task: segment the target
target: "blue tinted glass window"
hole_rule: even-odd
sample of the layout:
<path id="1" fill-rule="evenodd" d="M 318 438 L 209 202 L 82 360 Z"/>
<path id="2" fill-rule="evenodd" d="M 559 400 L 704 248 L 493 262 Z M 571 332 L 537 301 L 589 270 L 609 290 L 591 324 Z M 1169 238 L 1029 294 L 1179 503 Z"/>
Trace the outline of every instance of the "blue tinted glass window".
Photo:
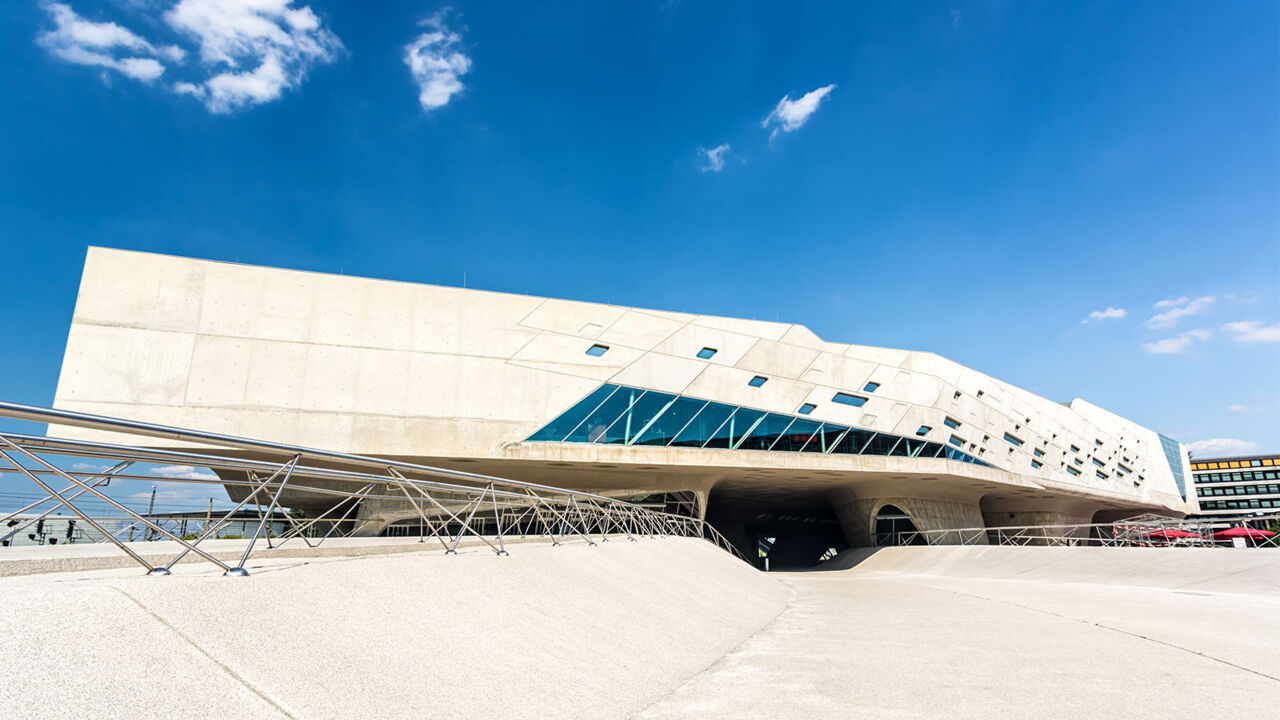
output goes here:
<path id="1" fill-rule="evenodd" d="M 933 442 L 926 442 L 924 447 L 917 455 L 917 457 L 928 458 L 935 458 L 941 456 L 946 446 Z"/>
<path id="2" fill-rule="evenodd" d="M 868 392 L 874 392 L 879 388 L 880 384 L 876 382 L 869 382 L 864 385 L 863 391 Z"/>
<path id="3" fill-rule="evenodd" d="M 1103 462 L 1096 458 L 1091 458 L 1092 463 L 1096 465 L 1098 467 L 1104 467 L 1105 465 Z"/>
<path id="4" fill-rule="evenodd" d="M 697 352 L 697 357 L 701 359 L 709 359 L 717 353 L 716 349 L 708 347 L 705 347 Z"/>
<path id="5" fill-rule="evenodd" d="M 807 443 L 812 435 L 821 427 L 821 423 L 806 419 L 796 419 L 788 428 L 784 434 L 780 436 L 771 449 L 775 451 L 791 452 L 798 451 Z"/>
<path id="6" fill-rule="evenodd" d="M 918 451 L 923 444 L 919 441 L 912 440 L 907 438 L 901 438 L 891 450 L 888 454 L 891 456 L 898 456 L 911 457 L 913 451 Z"/>
<path id="7" fill-rule="evenodd" d="M 1023 441 L 1007 432 L 1003 436 L 1004 440 L 1016 446 L 1021 446 L 1023 443 Z"/>
<path id="8" fill-rule="evenodd" d="M 588 395 L 568 410 L 557 417 L 528 439 L 531 441 L 560 442 L 612 393 L 617 389 L 617 385 L 605 384 Z"/>
<path id="9" fill-rule="evenodd" d="M 711 448 L 727 449 L 732 448 L 748 434 L 765 414 L 764 412 L 740 407 L 733 413 L 711 437 L 704 447 Z"/>
<path id="10" fill-rule="evenodd" d="M 946 417 L 944 420 L 944 424 L 948 427 L 954 429 L 958 429 L 960 423 L 956 420 L 950 417 Z"/>
<path id="11" fill-rule="evenodd" d="M 849 405 L 856 407 L 862 407 L 868 399 L 863 397 L 840 392 L 838 392 L 833 396 L 832 401 L 837 403 Z"/>
<path id="12" fill-rule="evenodd" d="M 770 413 L 762 420 L 738 446 L 739 449 L 760 450 L 768 450 L 786 431 L 795 419 L 789 416 L 774 413 Z"/>
<path id="13" fill-rule="evenodd" d="M 813 403 L 803 403 L 798 410 L 798 413 L 802 415 L 807 415 L 811 414 L 816 407 Z"/>
<path id="14" fill-rule="evenodd" d="M 671 444 L 672 446 L 687 447 L 702 447 L 711 436 L 734 410 L 733 406 L 713 402 L 709 402 L 703 408 L 688 424 Z"/>
<path id="15" fill-rule="evenodd" d="M 831 452 L 842 454 L 859 454 L 876 433 L 855 428 L 848 431 L 840 440 L 837 445 Z"/>
<path id="16" fill-rule="evenodd" d="M 928 434 L 932 429 L 930 426 L 922 425 L 917 429 L 916 434 L 918 436 L 924 436 Z"/>
<path id="17" fill-rule="evenodd" d="M 760 387 L 767 382 L 768 378 L 761 376 L 755 376 L 750 380 L 748 384 L 752 387 Z"/>
<path id="18" fill-rule="evenodd" d="M 1079 471 L 1075 468 L 1071 466 L 1066 467 L 1067 472 L 1074 476 L 1079 476 Z"/>
<path id="19" fill-rule="evenodd" d="M 809 442 L 801 451 L 805 452 L 826 453 L 834 449 L 841 438 L 847 431 L 848 427 L 825 423 L 813 436 Z"/>
<path id="20" fill-rule="evenodd" d="M 606 431 L 613 422 L 638 400 L 643 391 L 633 388 L 621 387 L 597 408 L 565 438 L 565 442 L 594 442 L 601 441 L 605 436 Z"/>
<path id="21" fill-rule="evenodd" d="M 956 460 L 964 462 L 968 459 L 966 454 L 954 448 L 945 448 L 944 456 L 948 459 Z"/>
<path id="22" fill-rule="evenodd" d="M 861 454 L 866 455 L 875 455 L 888 456 L 898 443 L 900 439 L 898 436 L 881 433 L 877 433 L 863 450 Z"/>
<path id="23" fill-rule="evenodd" d="M 1039 450 L 1038 448 L 1033 450 L 1033 454 L 1037 457 L 1042 457 L 1044 456 L 1044 452 L 1040 449 Z"/>
<path id="24" fill-rule="evenodd" d="M 633 444 L 640 445 L 664 446 L 670 443 L 676 436 L 707 403 L 705 400 L 683 397 L 679 397 L 642 432 L 640 436 Z"/>
<path id="25" fill-rule="evenodd" d="M 609 350 L 608 346 L 597 344 L 595 344 L 586 350 L 586 354 L 597 357 L 605 354 Z"/>
<path id="26" fill-rule="evenodd" d="M 953 435 L 948 439 L 949 443 L 959 448 L 963 448 L 965 441 L 957 436 Z"/>
<path id="27" fill-rule="evenodd" d="M 632 443 L 657 413 L 665 409 L 674 396 L 664 393 L 647 391 L 631 406 L 617 418 L 598 442 L 613 444 Z"/>
<path id="28" fill-rule="evenodd" d="M 1032 461 L 1031 459 L 1031 466 L 1035 469 L 1039 469 L 1042 467 L 1042 463 L 1038 461 L 1033 459 Z"/>

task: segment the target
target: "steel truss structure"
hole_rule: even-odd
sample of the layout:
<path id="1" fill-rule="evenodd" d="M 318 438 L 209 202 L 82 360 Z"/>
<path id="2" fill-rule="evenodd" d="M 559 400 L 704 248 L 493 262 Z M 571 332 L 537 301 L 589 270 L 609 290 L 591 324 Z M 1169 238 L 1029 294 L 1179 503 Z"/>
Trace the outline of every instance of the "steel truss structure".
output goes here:
<path id="1" fill-rule="evenodd" d="M 722 535 L 700 518 L 664 512 L 601 495 L 416 464 L 94 415 L 0 402 L 1 417 L 198 444 L 199 451 L 175 450 L 0 432 L 0 474 L 34 483 L 45 493 L 44 498 L 0 518 L 0 528 L 18 516 L 53 503 L 0 535 L 3 540 L 63 507 L 154 575 L 169 575 L 173 566 L 190 555 L 216 565 L 228 576 L 247 576 L 246 562 L 260 540 L 275 549 L 295 540 L 315 548 L 332 536 L 350 536 L 359 530 L 358 513 L 361 502 L 384 500 L 407 502 L 418 516 L 422 542 L 435 541 L 446 554 L 454 554 L 465 537 L 477 540 L 501 557 L 509 554 L 508 543 L 512 538 L 549 540 L 555 547 L 574 540 L 593 546 L 614 538 L 631 540 L 669 536 L 702 538 L 746 561 Z M 229 511 L 221 511 L 193 538 L 181 537 L 156 519 L 135 512 L 103 491 L 116 479 L 241 487 L 245 497 Z M 182 549 L 164 563 L 151 563 L 119 537 L 121 530 L 109 531 L 75 502 L 81 498 L 107 504 L 130 522 L 125 527 L 143 529 L 149 536 L 177 543 Z M 249 506 L 260 518 L 239 559 L 230 564 L 200 547 Z M 222 472 L 216 479 L 161 477 L 128 472 L 137 463 L 193 466 Z M 286 491 L 328 499 L 328 508 L 311 516 L 295 514 L 282 501 Z M 65 470 L 49 459 L 86 459 L 115 463 L 107 469 L 88 473 Z M 265 529 L 283 519 L 289 528 L 275 538 Z M 236 456 L 246 453 L 265 460 Z"/>
<path id="2" fill-rule="evenodd" d="M 1215 532 L 1235 527 L 1247 527 L 1254 524 L 1280 524 L 1280 513 L 1235 519 L 1202 519 L 1188 520 L 1152 515 L 1142 515 L 1111 523 L 959 528 L 955 529 L 886 533 L 877 536 L 877 545 L 971 545 L 1036 546 L 1164 547 L 1220 547 L 1227 543 L 1213 537 Z M 1244 547 L 1263 548 L 1280 548 L 1280 534 L 1263 537 L 1248 537 Z"/>

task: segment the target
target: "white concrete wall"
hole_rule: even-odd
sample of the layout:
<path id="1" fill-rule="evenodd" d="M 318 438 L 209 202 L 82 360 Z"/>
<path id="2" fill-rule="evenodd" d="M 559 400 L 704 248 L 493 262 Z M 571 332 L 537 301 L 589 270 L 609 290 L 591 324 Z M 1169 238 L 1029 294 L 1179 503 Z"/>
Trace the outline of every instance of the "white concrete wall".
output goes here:
<path id="1" fill-rule="evenodd" d="M 908 436 L 929 425 L 928 439 L 945 444 L 953 434 L 965 441 L 964 451 L 1039 487 L 1186 510 L 1155 433 L 1078 399 L 1064 406 L 933 354 L 828 342 L 799 326 L 212 262 L 135 252 L 90 248 L 54 404 L 58 407 L 369 454 L 475 458 L 520 458 L 522 440 L 604 382 L 617 382 L 793 415 L 804 401 L 816 404 L 811 418 Z M 836 391 L 863 395 L 868 403 L 857 408 L 830 402 Z M 585 354 L 594 342 L 610 347 L 601 358 Z M 755 374 L 770 378 L 762 388 L 747 386 Z M 704 346 L 718 350 L 710 360 L 695 357 Z M 1002 439 L 1007 431 L 1024 442 L 1018 448 Z M 881 384 L 872 394 L 862 391 L 868 380 Z M 60 434 L 83 437 L 85 431 L 57 429 Z M 943 423 L 948 416 L 961 424 L 954 431 Z"/>

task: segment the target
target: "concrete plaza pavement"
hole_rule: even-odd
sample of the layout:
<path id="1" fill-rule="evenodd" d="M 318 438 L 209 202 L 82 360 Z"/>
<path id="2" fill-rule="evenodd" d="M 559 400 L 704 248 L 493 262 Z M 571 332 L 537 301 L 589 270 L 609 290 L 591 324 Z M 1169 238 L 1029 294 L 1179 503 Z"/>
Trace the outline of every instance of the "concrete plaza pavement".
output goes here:
<path id="1" fill-rule="evenodd" d="M 142 576 L 138 568 L 96 569 L 94 553 L 80 549 L 82 570 L 0 577 L 0 652 L 12 662 L 0 689 L 0 717 L 167 718 L 177 716 L 266 718 L 415 717 L 664 718 L 1068 718 L 1271 717 L 1280 701 L 1280 553 L 1268 550 L 934 547 L 848 552 L 818 571 L 764 574 L 700 540 L 669 538 L 600 544 L 520 544 L 506 558 L 473 546 L 452 557 L 403 543 L 352 543 L 347 557 L 255 555 L 248 578 L 225 578 L 210 564 L 181 564 L 168 578 Z"/>
<path id="2" fill-rule="evenodd" d="M 1135 719 L 1208 716 L 1273 717 L 1280 705 L 1280 596 L 1264 593 L 1280 575 L 1280 554 L 1267 551 L 1210 550 L 1190 553 L 1153 550 L 1136 556 L 1126 548 L 898 548 L 886 553 L 897 557 L 871 564 L 881 568 L 771 574 L 792 589 L 792 600 L 772 624 L 677 691 L 640 714 L 641 718 L 971 718 L 1024 717 L 1073 719 L 1111 716 Z M 1234 566 L 1250 567 L 1259 592 L 1225 593 L 1205 589 L 1210 575 L 1235 576 Z M 1041 579 L 999 579 L 980 575 L 1000 567 L 990 559 L 1001 556 L 1022 575 L 1041 573 Z M 1079 576 L 1090 559 L 1098 565 L 1097 583 L 1046 579 L 1047 567 L 1066 577 Z M 1146 586 L 1125 584 L 1123 568 L 1137 559 L 1147 568 L 1137 575 Z M 918 561 L 932 552 L 937 557 L 932 565 Z M 1152 587 L 1161 573 L 1167 587 Z M 913 567 L 909 572 L 893 571 L 894 565 Z"/>

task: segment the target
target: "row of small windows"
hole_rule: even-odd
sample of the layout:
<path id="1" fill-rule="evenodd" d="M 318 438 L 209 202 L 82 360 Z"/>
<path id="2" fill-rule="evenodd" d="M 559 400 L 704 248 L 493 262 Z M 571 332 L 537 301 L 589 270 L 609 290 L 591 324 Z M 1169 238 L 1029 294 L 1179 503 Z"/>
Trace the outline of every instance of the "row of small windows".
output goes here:
<path id="1" fill-rule="evenodd" d="M 1261 495 L 1280 494 L 1280 485 L 1275 484 L 1262 485 L 1262 484 L 1255 485 L 1212 487 L 1197 487 L 1197 495 L 1201 497 L 1212 496 Z"/>
<path id="2" fill-rule="evenodd" d="M 868 398 L 844 392 L 837 392 L 832 398 L 832 402 L 861 408 L 867 402 Z M 589 355 L 597 357 L 604 355 L 610 347 L 600 344 L 594 344 L 585 352 Z M 710 359 L 719 351 L 715 348 L 704 347 L 695 354 L 699 359 Z M 747 382 L 750 387 L 759 388 L 768 383 L 768 377 L 756 375 Z M 1021 447 L 1025 441 L 1006 431 L 1004 439 L 1016 447 Z M 804 403 L 798 410 L 798 414 L 809 415 L 817 407 L 812 403 Z M 947 415 L 944 420 L 944 424 L 951 429 L 959 429 L 961 422 Z M 875 392 L 880 386 L 878 382 L 869 381 L 863 386 L 863 391 L 869 393 Z M 948 442 L 958 447 L 963 447 L 965 441 L 953 435 Z M 932 427 L 922 425 L 917 431 L 917 436 L 926 436 Z M 1033 451 L 1037 458 L 1044 457 L 1044 452 L 1037 447 Z M 1080 447 L 1071 444 L 1071 452 L 1080 453 Z M 1032 461 L 1033 468 L 1039 469 L 1043 463 Z M 1103 468 L 1104 464 L 1095 458 L 1092 463 Z M 1101 447 L 1104 443 L 1096 438 L 1095 447 Z M 1127 467 L 1121 466 L 1122 474 L 1131 472 Z M 1077 458 L 1074 462 L 1079 466 L 1082 462 Z M 978 391 L 977 396 L 982 397 L 982 391 Z M 1102 473 L 1098 473 L 1099 477 L 1106 478 Z M 961 394 L 957 390 L 956 398 Z M 1074 476 L 1080 474 L 1073 471 Z"/>
<path id="3" fill-rule="evenodd" d="M 614 444 L 917 457 L 940 457 L 987 466 L 984 462 L 958 450 L 934 442 L 860 429 L 689 397 L 606 383 L 530 437 L 529 441 Z"/>
<path id="4" fill-rule="evenodd" d="M 1206 473 L 1195 476 L 1195 484 L 1230 482 L 1243 482 L 1280 479 L 1280 470 L 1269 470 L 1267 471 L 1251 471 L 1228 473 Z"/>
<path id="5" fill-rule="evenodd" d="M 1261 459 L 1233 461 L 1211 462 L 1204 462 L 1192 463 L 1192 467 L 1193 471 L 1224 469 L 1229 469 L 1271 466 L 1280 466 L 1280 458 L 1267 458 Z"/>
<path id="6" fill-rule="evenodd" d="M 862 407 L 867 402 L 867 398 L 838 391 L 832 398 L 832 402 L 858 407 Z M 603 356 L 609 349 L 608 345 L 594 344 L 587 349 L 586 354 L 595 357 Z M 748 380 L 749 387 L 760 388 L 768 382 L 768 377 L 757 375 Z M 697 352 L 697 357 L 701 359 L 710 359 L 718 352 L 715 348 L 705 347 Z M 881 386 L 876 382 L 867 382 L 862 390 L 869 393 L 874 392 Z M 810 403 L 805 403 L 800 410 L 801 414 L 808 414 L 817 407 Z"/>
<path id="7" fill-rule="evenodd" d="M 1255 499 L 1251 500 L 1240 500 L 1210 501 L 1199 503 L 1202 510 L 1258 509 L 1259 508 L 1280 508 L 1280 499 Z"/>

